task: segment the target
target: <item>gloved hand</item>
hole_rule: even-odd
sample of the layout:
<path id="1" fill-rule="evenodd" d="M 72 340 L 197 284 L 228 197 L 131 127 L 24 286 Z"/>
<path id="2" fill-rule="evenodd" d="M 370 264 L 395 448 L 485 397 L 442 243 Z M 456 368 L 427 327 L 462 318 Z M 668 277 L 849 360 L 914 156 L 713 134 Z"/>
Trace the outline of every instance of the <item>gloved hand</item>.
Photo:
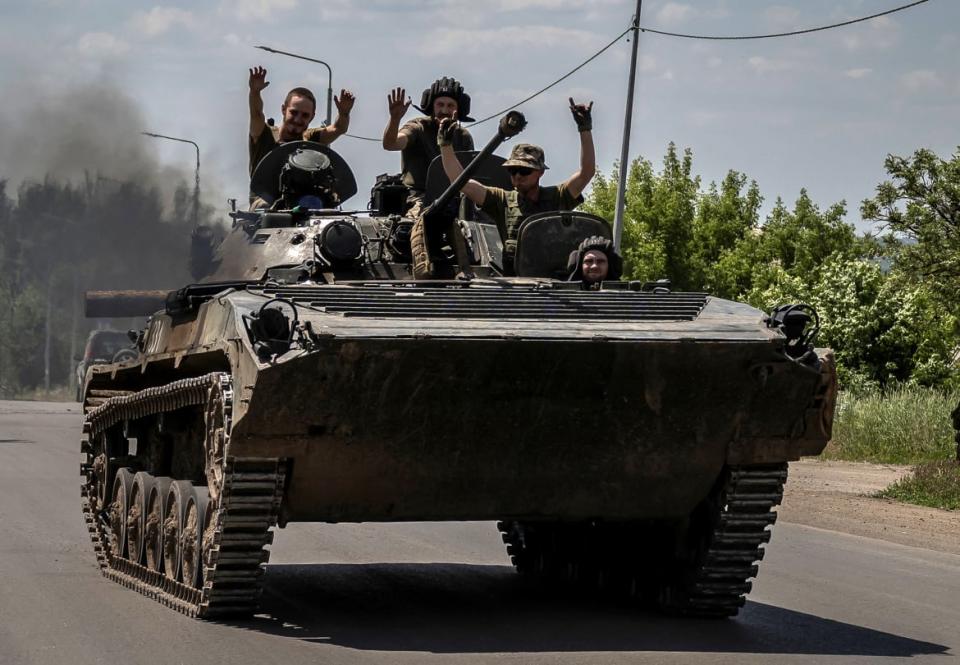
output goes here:
<path id="1" fill-rule="evenodd" d="M 588 105 L 583 104 L 577 105 L 572 98 L 569 98 L 571 112 L 576 123 L 579 132 L 592 131 L 592 111 L 593 101 Z"/>
<path id="2" fill-rule="evenodd" d="M 451 146 L 456 131 L 460 124 L 454 118 L 443 118 L 440 122 L 437 137 L 438 147 Z"/>

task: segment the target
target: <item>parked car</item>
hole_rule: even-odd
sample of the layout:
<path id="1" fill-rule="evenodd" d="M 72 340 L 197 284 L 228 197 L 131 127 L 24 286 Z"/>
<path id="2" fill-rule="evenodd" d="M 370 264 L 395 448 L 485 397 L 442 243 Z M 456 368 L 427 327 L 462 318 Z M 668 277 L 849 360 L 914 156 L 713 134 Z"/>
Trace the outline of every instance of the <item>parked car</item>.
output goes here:
<path id="1" fill-rule="evenodd" d="M 136 358 L 138 353 L 132 342 L 128 333 L 124 331 L 104 329 L 93 331 L 89 334 L 85 348 L 84 354 L 76 369 L 76 401 L 81 401 L 83 397 L 82 392 L 85 377 L 87 370 L 91 365 L 104 363 L 119 362 Z"/>

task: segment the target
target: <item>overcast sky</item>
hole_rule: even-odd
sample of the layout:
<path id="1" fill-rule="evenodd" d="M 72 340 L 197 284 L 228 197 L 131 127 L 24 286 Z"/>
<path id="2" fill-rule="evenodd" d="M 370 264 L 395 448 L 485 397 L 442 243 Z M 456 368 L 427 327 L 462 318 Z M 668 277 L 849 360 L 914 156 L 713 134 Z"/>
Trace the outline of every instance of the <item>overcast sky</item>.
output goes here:
<path id="1" fill-rule="evenodd" d="M 62 130 L 39 120 L 37 105 L 54 104 L 72 114 L 71 96 L 79 90 L 118 86 L 141 107 L 127 112 L 146 130 L 194 139 L 200 144 L 203 181 L 211 198 L 246 197 L 247 68 L 259 64 L 268 68 L 267 113 L 279 118 L 283 94 L 297 84 L 313 88 L 323 107 L 328 79 L 324 67 L 254 50 L 259 43 L 325 60 L 332 66 L 334 88 L 350 87 L 357 97 L 350 133 L 379 138 L 387 118 L 386 95 L 391 86 L 405 86 L 416 102 L 422 89 L 443 74 L 459 78 L 473 98 L 473 114 L 477 119 L 505 108 L 575 67 L 629 26 L 635 0 L 198 0 L 176 4 L 139 0 L 3 0 L 0 10 L 0 88 L 5 91 L 0 130 L 0 177 L 14 182 L 39 175 L 18 167 L 24 141 L 10 142 L 10 132 L 30 138 Z M 852 221 L 859 221 L 858 205 L 883 177 L 883 156 L 928 147 L 947 157 L 960 143 L 957 127 L 960 116 L 960 1 L 932 0 L 913 9 L 850 27 L 785 39 L 731 42 L 691 41 L 643 33 L 630 155 L 660 161 L 669 140 L 693 150 L 695 171 L 709 183 L 734 168 L 757 180 L 769 206 L 778 194 L 791 203 L 803 186 L 822 207 L 846 198 Z M 522 140 L 544 145 L 550 170 L 544 182 L 564 180 L 576 167 L 577 137 L 566 98 L 593 102 L 599 168 L 608 173 L 620 151 L 631 43 L 624 39 L 572 77 L 521 108 L 530 122 Z M 893 8 L 907 0 L 692 0 L 687 2 L 645 0 L 641 25 L 672 31 L 721 35 L 770 32 L 817 26 Z M 375 175 L 399 170 L 399 154 L 383 152 L 378 143 L 343 137 L 334 145 L 355 169 L 361 192 L 347 207 L 364 207 Z M 191 147 L 143 138 L 143 149 L 156 151 L 162 163 L 193 168 Z M 493 122 L 473 129 L 478 147 L 492 135 Z M 131 133 L 131 123 L 114 123 L 115 133 Z M 106 122 L 95 111 L 77 121 Z M 132 138 L 117 136 L 117 145 L 127 145 Z"/>

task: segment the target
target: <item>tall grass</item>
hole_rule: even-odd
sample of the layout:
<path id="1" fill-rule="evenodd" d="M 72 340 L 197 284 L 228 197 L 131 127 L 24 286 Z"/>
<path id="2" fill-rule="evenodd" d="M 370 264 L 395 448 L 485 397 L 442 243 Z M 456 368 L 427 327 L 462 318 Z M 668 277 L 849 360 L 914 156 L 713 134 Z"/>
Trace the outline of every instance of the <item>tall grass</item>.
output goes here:
<path id="1" fill-rule="evenodd" d="M 880 463 L 910 464 L 955 459 L 956 447 L 950 414 L 960 401 L 960 391 L 944 392 L 920 387 L 904 387 L 893 391 L 856 396 L 843 393 L 839 397 L 833 432 L 833 437 L 824 454 L 827 458 Z"/>

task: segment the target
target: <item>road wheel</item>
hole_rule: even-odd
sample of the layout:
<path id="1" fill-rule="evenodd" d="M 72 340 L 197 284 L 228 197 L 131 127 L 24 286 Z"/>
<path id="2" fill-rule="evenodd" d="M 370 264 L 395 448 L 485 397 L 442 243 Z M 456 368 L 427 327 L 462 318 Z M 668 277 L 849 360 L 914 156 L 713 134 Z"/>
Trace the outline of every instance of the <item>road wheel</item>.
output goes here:
<path id="1" fill-rule="evenodd" d="M 144 543 L 144 536 L 147 511 L 147 502 L 150 492 L 154 485 L 154 479 L 150 474 L 141 471 L 134 475 L 130 500 L 127 513 L 127 546 L 128 558 L 135 563 L 143 563 L 145 550 Z"/>
<path id="2" fill-rule="evenodd" d="M 202 554 L 204 535 L 209 510 L 209 494 L 207 488 L 197 487 L 187 500 L 181 540 L 181 561 L 182 579 L 185 584 L 198 588 L 202 588 L 202 581 L 203 559 Z"/>
<path id="3" fill-rule="evenodd" d="M 127 468 L 121 468 L 117 470 L 113 486 L 109 511 L 110 533 L 110 546 L 112 557 L 125 557 L 127 549 L 127 517 L 129 509 L 134 477 L 132 471 Z"/>
<path id="4" fill-rule="evenodd" d="M 182 539 L 184 532 L 188 502 L 195 497 L 194 486 L 188 481 L 177 480 L 172 482 L 165 501 L 165 518 L 163 522 L 163 550 L 164 572 L 169 579 L 179 581 L 181 570 L 181 559 Z"/>
<path id="5" fill-rule="evenodd" d="M 167 477 L 155 477 L 153 481 L 153 485 L 147 494 L 147 500 L 143 535 L 146 564 L 149 569 L 156 572 L 163 572 L 163 524 L 166 516 L 165 509 L 166 497 L 173 479 Z"/>

